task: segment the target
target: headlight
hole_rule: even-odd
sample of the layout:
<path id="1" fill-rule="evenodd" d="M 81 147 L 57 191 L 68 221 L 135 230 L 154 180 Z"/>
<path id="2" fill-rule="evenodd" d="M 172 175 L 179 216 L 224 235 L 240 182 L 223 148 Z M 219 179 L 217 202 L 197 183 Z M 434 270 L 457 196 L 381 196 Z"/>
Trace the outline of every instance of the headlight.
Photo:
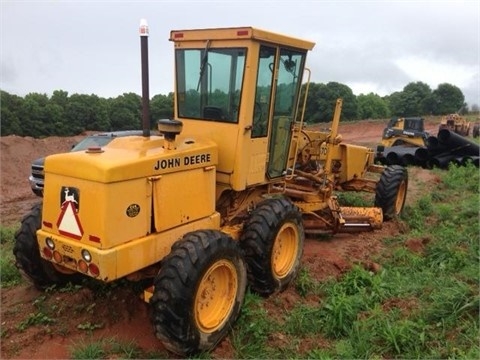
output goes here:
<path id="1" fill-rule="evenodd" d="M 52 238 L 48 237 L 47 237 L 45 241 L 47 246 L 48 246 L 49 249 L 54 250 L 55 248 L 55 244 Z"/>
<path id="2" fill-rule="evenodd" d="M 92 260 L 91 255 L 89 251 L 85 249 L 84 248 L 81 252 L 82 258 L 88 263 Z"/>

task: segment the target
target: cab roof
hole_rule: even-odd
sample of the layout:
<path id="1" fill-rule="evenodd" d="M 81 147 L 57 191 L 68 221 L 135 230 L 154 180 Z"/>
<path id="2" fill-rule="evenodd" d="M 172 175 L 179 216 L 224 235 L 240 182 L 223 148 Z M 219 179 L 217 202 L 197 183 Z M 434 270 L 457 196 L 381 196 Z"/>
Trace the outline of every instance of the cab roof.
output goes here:
<path id="1" fill-rule="evenodd" d="M 306 50 L 312 50 L 316 43 L 313 42 L 297 38 L 252 27 L 232 27 L 230 28 L 214 28 L 200 29 L 178 30 L 172 30 L 170 34 L 170 41 L 176 42 L 205 40 L 239 40 L 248 39 L 267 42 L 276 44 L 289 46 Z"/>

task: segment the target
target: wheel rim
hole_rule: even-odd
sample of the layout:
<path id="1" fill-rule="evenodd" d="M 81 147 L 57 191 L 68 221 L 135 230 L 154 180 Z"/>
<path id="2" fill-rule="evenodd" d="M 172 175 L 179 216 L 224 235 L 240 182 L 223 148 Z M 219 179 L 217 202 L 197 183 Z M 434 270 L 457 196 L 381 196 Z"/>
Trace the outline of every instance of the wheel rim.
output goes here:
<path id="1" fill-rule="evenodd" d="M 272 255 L 272 269 L 275 276 L 280 279 L 286 277 L 291 271 L 295 264 L 298 251 L 298 229 L 293 223 L 285 223 L 280 229 L 277 235 L 273 246 Z"/>
<path id="2" fill-rule="evenodd" d="M 405 181 L 402 181 L 399 187 L 396 199 L 395 206 L 395 212 L 397 215 L 400 214 L 401 211 L 404 203 L 406 192 L 406 185 Z"/>
<path id="3" fill-rule="evenodd" d="M 203 333 L 211 333 L 222 327 L 227 320 L 233 309 L 238 289 L 238 280 L 234 265 L 230 261 L 224 260 L 220 260 L 213 264 L 207 271 L 201 280 L 195 298 L 194 307 L 195 305 L 195 320 L 198 327 Z"/>

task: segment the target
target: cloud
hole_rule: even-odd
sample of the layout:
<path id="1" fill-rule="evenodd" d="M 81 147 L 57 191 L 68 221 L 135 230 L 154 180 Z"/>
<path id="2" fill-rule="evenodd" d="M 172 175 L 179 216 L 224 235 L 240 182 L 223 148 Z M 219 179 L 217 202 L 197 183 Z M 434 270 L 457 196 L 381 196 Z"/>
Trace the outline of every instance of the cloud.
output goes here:
<path id="1" fill-rule="evenodd" d="M 425 82 L 437 85 L 441 83 L 456 83 L 458 86 L 463 87 L 470 85 L 478 71 L 478 67 L 465 65 L 464 64 L 440 62 L 414 56 L 407 56 L 397 60 L 396 64 L 401 68 L 413 79 L 421 79 Z"/>
<path id="2" fill-rule="evenodd" d="M 314 41 L 316 45 L 308 57 L 308 65 L 312 70 L 312 82 L 324 82 L 335 81 L 350 86 L 355 93 L 372 91 L 383 95 L 400 90 L 411 81 L 424 81 L 434 89 L 438 84 L 447 82 L 459 87 L 470 104 L 480 104 L 478 84 L 480 69 L 480 2 L 476 1 L 289 1 L 282 0 L 272 1 L 251 0 L 235 1 L 144 1 L 138 2 L 116 1 L 49 1 L 29 2 L 4 0 L 1 5 L 1 88 L 22 95 L 32 91 L 49 93 L 59 89 L 74 93 L 95 93 L 106 98 L 128 92 L 141 93 L 140 60 L 138 29 L 140 18 L 147 18 L 150 29 L 149 49 L 151 95 L 173 91 L 173 45 L 168 40 L 170 30 L 212 27 L 252 26 Z"/>

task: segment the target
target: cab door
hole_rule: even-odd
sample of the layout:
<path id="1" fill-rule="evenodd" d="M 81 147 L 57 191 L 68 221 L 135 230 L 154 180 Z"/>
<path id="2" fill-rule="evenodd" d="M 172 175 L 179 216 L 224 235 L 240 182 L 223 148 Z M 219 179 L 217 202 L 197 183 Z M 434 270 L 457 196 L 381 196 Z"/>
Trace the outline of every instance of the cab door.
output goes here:
<path id="1" fill-rule="evenodd" d="M 272 102 L 274 106 L 272 111 L 270 120 L 271 126 L 269 146 L 269 155 L 267 169 L 267 175 L 270 179 L 284 176 L 286 172 L 286 168 L 292 137 L 292 133 L 293 125 L 297 111 L 298 100 L 301 87 L 301 83 L 306 53 L 284 48 L 278 48 L 279 55 L 276 64 L 275 90 L 272 94 Z"/>
<path id="2" fill-rule="evenodd" d="M 253 110 L 253 118 L 250 145 L 250 163 L 247 180 L 248 184 L 264 182 L 266 177 L 272 179 L 284 176 L 289 153 L 292 133 L 292 128 L 295 117 L 301 82 L 300 76 L 303 72 L 303 68 L 306 54 L 301 52 L 276 46 L 261 45 L 259 49 L 258 69 L 255 96 Z"/>
<path id="3" fill-rule="evenodd" d="M 272 94 L 272 90 L 274 82 L 274 67 L 277 48 L 272 46 L 260 45 L 257 69 L 257 75 L 252 118 L 252 128 L 250 134 L 249 157 L 249 169 L 247 177 L 247 185 L 256 184 L 265 182 L 265 176 L 268 157 L 268 146 L 269 144 L 268 137 L 270 121 L 270 114 Z"/>

